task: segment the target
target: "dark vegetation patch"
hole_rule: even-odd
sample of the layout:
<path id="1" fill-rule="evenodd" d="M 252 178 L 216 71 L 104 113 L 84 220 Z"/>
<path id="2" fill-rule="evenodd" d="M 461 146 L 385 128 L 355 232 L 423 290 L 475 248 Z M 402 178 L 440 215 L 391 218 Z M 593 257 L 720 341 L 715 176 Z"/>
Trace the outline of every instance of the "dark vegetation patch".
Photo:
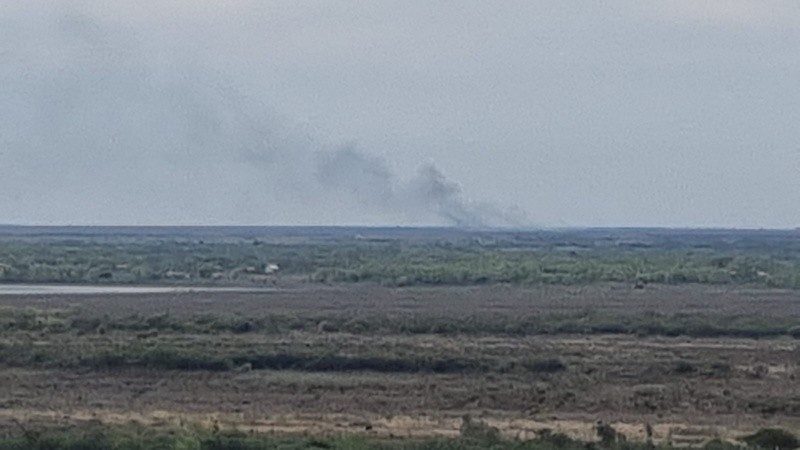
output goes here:
<path id="1" fill-rule="evenodd" d="M 105 326 L 101 324 L 90 335 L 80 331 L 73 334 L 49 334 L 41 330 L 34 332 L 1 333 L 9 338 L 0 342 L 0 365 L 12 367 L 62 368 L 86 368 L 94 370 L 111 370 L 127 368 L 192 371 L 289 370 L 311 372 L 350 372 L 365 371 L 389 373 L 482 373 L 498 371 L 537 374 L 547 374 L 566 370 L 566 365 L 558 358 L 505 357 L 501 358 L 481 354 L 453 356 L 434 348 L 403 347 L 393 348 L 391 343 L 353 343 L 342 346 L 336 342 L 327 344 L 294 342 L 290 344 L 264 340 L 241 341 L 234 339 L 236 333 L 220 340 L 215 337 L 173 332 L 162 334 L 151 327 L 142 332 L 116 331 L 112 334 L 100 331 Z M 33 339 L 38 344 L 31 346 Z"/>
<path id="2" fill-rule="evenodd" d="M 463 357 L 455 358 L 438 355 L 423 355 L 419 356 L 386 354 L 374 355 L 345 355 L 332 353 L 290 352 L 242 353 L 236 350 L 208 351 L 199 350 L 195 347 L 165 346 L 144 349 L 136 346 L 114 348 L 79 354 L 66 353 L 56 348 L 25 353 L 21 348 L 0 348 L 0 353 L 6 365 L 51 368 L 88 368 L 94 370 L 110 370 L 136 367 L 149 369 L 195 371 L 270 370 L 288 370 L 310 372 L 350 372 L 367 371 L 383 373 L 483 373 L 496 371 L 538 374 L 548 374 L 566 370 L 567 366 L 558 359 L 530 360 L 498 360 L 482 357 Z"/>
<path id="3" fill-rule="evenodd" d="M 800 447 L 800 442 L 795 435 L 785 430 L 776 428 L 765 428 L 751 435 L 741 438 L 741 440 L 751 446 L 767 450 L 792 450 Z"/>
<path id="4" fill-rule="evenodd" d="M 383 439 L 352 436 L 326 437 L 276 436 L 189 426 L 173 429 L 167 429 L 138 425 L 114 426 L 88 425 L 80 427 L 64 428 L 30 429 L 20 423 L 17 430 L 0 438 L 0 450 L 139 450 L 150 449 L 173 450 L 248 450 L 277 449 L 290 450 L 313 449 L 365 450 L 369 449 L 390 450 L 454 450 L 459 449 L 474 450 L 491 448 L 497 450 L 646 450 L 656 448 L 670 450 L 674 447 L 664 446 L 655 447 L 652 443 L 628 442 L 611 428 L 598 428 L 599 442 L 581 442 L 561 434 L 544 432 L 534 439 L 525 441 L 505 438 L 495 429 L 466 416 L 461 427 L 460 436 L 453 438 L 427 439 Z M 771 438 L 764 442 L 747 443 L 755 448 L 775 450 L 792 450 L 783 439 L 775 441 Z M 705 445 L 704 450 L 741 450 L 749 447 L 720 441 L 712 441 Z M 761 430 L 753 436 L 779 435 L 788 437 L 793 436 L 782 430 Z M 777 444 L 770 448 L 761 445 Z"/>
<path id="5" fill-rule="evenodd" d="M 644 336 L 686 336 L 700 338 L 724 337 L 747 338 L 766 338 L 784 336 L 800 338 L 800 325 L 794 317 L 785 318 L 699 314 L 659 314 L 646 312 L 636 315 L 611 315 L 590 311 L 568 314 L 547 313 L 543 314 L 445 316 L 426 314 L 382 315 L 378 313 L 358 315 L 337 313 L 300 315 L 296 314 L 272 314 L 256 317 L 221 313 L 196 315 L 188 317 L 160 313 L 148 315 L 138 313 L 120 317 L 94 317 L 76 309 L 66 310 L 41 310 L 30 308 L 0 307 L 0 332 L 31 331 L 53 334 L 64 333 L 96 333 L 112 331 L 137 332 L 142 339 L 164 333 L 184 333 L 201 334 L 234 333 L 284 334 L 295 331 L 365 335 L 384 334 L 498 335 L 519 336 L 575 334 L 628 334 Z"/>
<path id="6" fill-rule="evenodd" d="M 221 356 L 206 353 L 194 352 L 171 348 L 149 350 L 142 352 L 108 351 L 93 355 L 83 356 L 73 363 L 78 366 L 96 369 L 112 369 L 130 367 L 140 367 L 170 370 L 191 370 L 224 371 L 246 366 L 252 369 L 289 370 L 316 372 L 332 372 L 365 371 L 396 373 L 415 373 L 419 372 L 442 373 L 473 372 L 488 371 L 490 367 L 478 360 L 447 358 L 400 358 L 369 356 L 322 355 L 289 353 L 273 353 Z"/>

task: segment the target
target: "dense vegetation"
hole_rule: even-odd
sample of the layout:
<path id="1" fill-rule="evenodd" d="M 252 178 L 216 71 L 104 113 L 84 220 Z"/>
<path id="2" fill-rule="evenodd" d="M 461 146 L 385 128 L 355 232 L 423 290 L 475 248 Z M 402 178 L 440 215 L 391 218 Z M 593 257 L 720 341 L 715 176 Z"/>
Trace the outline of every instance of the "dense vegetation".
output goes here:
<path id="1" fill-rule="evenodd" d="M 275 314 L 257 317 L 224 314 L 174 315 L 166 313 L 98 316 L 77 308 L 43 310 L 5 307 L 0 309 L 0 364 L 11 367 L 105 370 L 131 368 L 190 371 L 286 370 L 307 372 L 458 373 L 514 373 L 522 375 L 544 375 L 565 371 L 569 367 L 558 355 L 538 354 L 522 355 L 466 353 L 452 354 L 442 349 L 400 345 L 397 341 L 380 343 L 383 336 L 408 337 L 438 335 L 460 339 L 485 336 L 504 336 L 515 338 L 538 335 L 579 334 L 626 334 L 671 336 L 760 338 L 786 336 L 800 339 L 800 323 L 793 319 L 649 313 L 624 316 L 606 315 L 590 312 L 573 314 L 456 316 L 376 314 Z M 694 362 L 685 373 L 716 374 L 731 367 L 710 362 Z M 348 336 L 359 339 L 346 348 L 338 341 Z M 291 343 L 282 341 L 284 336 L 295 336 Z M 674 370 L 669 364 L 658 370 Z M 365 345 L 371 340 L 378 344 Z"/>
<path id="2" fill-rule="evenodd" d="M 356 437 L 318 437 L 314 438 L 285 436 L 281 437 L 189 426 L 177 429 L 158 429 L 138 425 L 118 426 L 89 426 L 80 428 L 32 430 L 23 427 L 15 436 L 0 437 L 0 450 L 48 450 L 52 449 L 69 450 L 137 450 L 149 449 L 172 450 L 250 450 L 273 449 L 291 450 L 310 449 L 364 450 L 369 449 L 392 450 L 474 450 L 483 449 L 506 450 L 652 450 L 656 448 L 667 450 L 674 448 L 667 445 L 656 446 L 651 443 L 637 443 L 627 442 L 609 425 L 600 424 L 597 428 L 597 441 L 589 443 L 580 442 L 558 433 L 541 432 L 536 439 L 524 441 L 503 438 L 497 430 L 465 416 L 459 437 L 422 440 L 407 439 L 403 440 Z M 741 442 L 737 444 L 717 440 L 706 443 L 703 450 L 738 450 L 751 449 L 774 450 L 792 450 L 787 445 L 797 444 L 797 438 L 789 432 L 778 429 L 764 429 L 751 436 L 742 437 Z"/>
<path id="3" fill-rule="evenodd" d="M 195 231 L 178 229 L 150 235 L 145 228 L 132 235 L 66 231 L 17 234 L 0 229 L 0 281 L 15 282 L 122 283 L 199 283 L 232 284 L 272 283 L 285 278 L 313 282 L 369 282 L 397 286 L 420 285 L 462 285 L 500 283 L 523 284 L 582 284 L 595 282 L 745 284 L 790 288 L 800 288 L 800 243 L 795 232 L 718 232 L 602 230 L 547 232 L 420 230 L 383 231 L 332 229 L 327 233 L 299 228 L 287 230 L 255 229 L 247 233 L 221 230 Z M 275 264 L 281 269 L 271 275 L 270 264 Z"/>
<path id="4" fill-rule="evenodd" d="M 7 366 L 49 368 L 82 368 L 101 370 L 137 367 L 164 370 L 210 371 L 249 370 L 290 370 L 310 372 L 342 372 L 365 371 L 392 373 L 479 373 L 499 370 L 526 373 L 550 373 L 564 370 L 565 366 L 556 359 L 531 357 L 524 359 L 493 358 L 476 355 L 448 356 L 434 349 L 424 353 L 415 348 L 407 349 L 361 346 L 348 350 L 335 343 L 307 346 L 300 342 L 285 346 L 273 338 L 292 331 L 318 333 L 334 332 L 334 322 L 325 322 L 322 327 L 311 318 L 291 319 L 276 317 L 254 322 L 217 316 L 204 316 L 191 319 L 174 318 L 167 315 L 139 316 L 100 320 L 83 318 L 77 312 L 0 309 L 0 337 L 6 338 L 0 344 L 0 364 Z M 362 329 L 361 333 L 376 335 L 379 329 Z M 33 352 L 30 345 L 32 338 L 39 343 Z"/>
<path id="5" fill-rule="evenodd" d="M 784 336 L 800 338 L 800 323 L 793 317 L 786 318 L 673 313 L 667 314 L 649 312 L 633 315 L 611 315 L 593 311 L 568 314 L 469 315 L 461 317 L 433 315 L 397 315 L 330 313 L 317 313 L 312 315 L 290 314 L 272 314 L 260 316 L 216 313 L 212 314 L 197 314 L 189 317 L 158 313 L 149 315 L 135 314 L 116 317 L 85 316 L 79 309 L 41 309 L 0 307 L 0 334 L 18 332 L 38 332 L 48 334 L 95 334 L 115 331 L 136 333 L 140 337 L 162 333 L 187 333 L 204 335 L 225 333 L 242 334 L 250 333 L 282 335 L 295 331 L 326 333 L 345 333 L 357 335 L 422 334 L 461 335 L 497 335 L 520 336 L 569 334 L 631 334 L 646 336 L 728 337 L 761 338 Z"/>

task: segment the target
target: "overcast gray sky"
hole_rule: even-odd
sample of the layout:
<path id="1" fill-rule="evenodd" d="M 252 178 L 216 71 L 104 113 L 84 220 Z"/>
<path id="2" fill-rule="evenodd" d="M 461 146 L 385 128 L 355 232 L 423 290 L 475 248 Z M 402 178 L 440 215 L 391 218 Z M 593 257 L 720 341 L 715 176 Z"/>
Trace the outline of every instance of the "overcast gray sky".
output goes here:
<path id="1" fill-rule="evenodd" d="M 72 1 L 0 1 L 0 224 L 313 224 L 422 225 L 800 227 L 800 2 L 795 0 L 437 1 L 248 1 L 244 0 Z"/>

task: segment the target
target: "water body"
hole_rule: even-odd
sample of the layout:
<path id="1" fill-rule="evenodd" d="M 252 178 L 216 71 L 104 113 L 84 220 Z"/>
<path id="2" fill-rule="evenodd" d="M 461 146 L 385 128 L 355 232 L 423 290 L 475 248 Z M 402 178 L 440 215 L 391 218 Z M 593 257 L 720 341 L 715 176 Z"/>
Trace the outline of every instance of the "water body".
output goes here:
<path id="1" fill-rule="evenodd" d="M 133 294 L 152 294 L 204 292 L 275 292 L 276 288 L 250 288 L 228 287 L 200 287 L 178 286 L 129 286 L 107 285 L 70 285 L 0 284 L 0 296 L 5 295 L 59 295 L 114 294 L 118 295 Z"/>

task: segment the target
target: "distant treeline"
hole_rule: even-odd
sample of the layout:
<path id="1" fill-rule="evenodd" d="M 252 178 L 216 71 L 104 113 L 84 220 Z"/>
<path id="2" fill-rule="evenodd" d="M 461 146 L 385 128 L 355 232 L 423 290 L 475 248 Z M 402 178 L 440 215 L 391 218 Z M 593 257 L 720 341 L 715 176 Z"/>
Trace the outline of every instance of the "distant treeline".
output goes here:
<path id="1" fill-rule="evenodd" d="M 183 283 L 236 284 L 271 283 L 284 278 L 320 283 L 365 282 L 394 286 L 434 285 L 467 285 L 501 283 L 528 285 L 547 284 L 583 284 L 599 282 L 623 282 L 642 287 L 648 283 L 748 284 L 788 288 L 800 288 L 800 244 L 791 233 L 753 237 L 746 233 L 739 241 L 719 238 L 703 240 L 691 234 L 683 242 L 674 237 L 645 241 L 626 239 L 590 239 L 593 235 L 539 237 L 481 234 L 473 236 L 460 232 L 455 239 L 405 236 L 389 239 L 368 239 L 357 236 L 350 239 L 334 239 L 283 237 L 263 240 L 226 237 L 193 239 L 164 236 L 146 238 L 125 236 L 0 236 L 0 282 L 115 283 Z"/>

